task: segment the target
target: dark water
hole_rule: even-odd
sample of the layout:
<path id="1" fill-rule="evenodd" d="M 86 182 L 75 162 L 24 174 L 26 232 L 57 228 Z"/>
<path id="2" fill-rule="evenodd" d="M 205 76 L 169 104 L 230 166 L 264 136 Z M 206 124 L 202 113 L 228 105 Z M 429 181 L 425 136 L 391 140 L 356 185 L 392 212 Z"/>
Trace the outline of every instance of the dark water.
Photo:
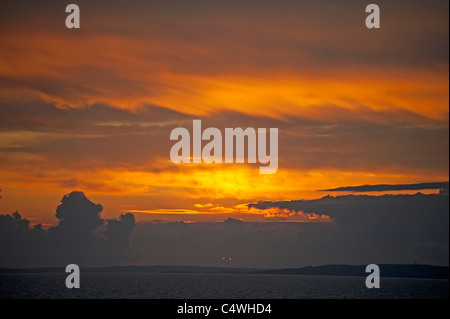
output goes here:
<path id="1" fill-rule="evenodd" d="M 302 276 L 288 275 L 257 275 L 235 274 L 122 274 L 90 273 L 81 275 L 80 282 L 82 286 L 78 289 L 68 289 L 65 285 L 66 274 L 0 274 L 0 298 L 28 299 L 33 298 L 96 298 L 169 299 L 296 299 L 313 298 L 317 299 L 370 298 L 380 299 L 407 298 L 449 298 L 449 280 L 392 278 L 380 278 L 380 289 L 368 289 L 365 285 L 365 277 Z"/>

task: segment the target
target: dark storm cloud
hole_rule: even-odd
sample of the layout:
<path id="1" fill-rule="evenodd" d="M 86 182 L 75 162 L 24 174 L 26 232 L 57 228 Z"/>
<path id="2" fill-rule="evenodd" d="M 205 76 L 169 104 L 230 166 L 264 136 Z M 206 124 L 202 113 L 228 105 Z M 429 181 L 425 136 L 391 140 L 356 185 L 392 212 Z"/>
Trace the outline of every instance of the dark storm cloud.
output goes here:
<path id="1" fill-rule="evenodd" d="M 322 249 L 338 252 L 344 256 L 354 255 L 351 259 L 355 260 L 355 254 L 368 262 L 370 258 L 379 259 L 395 259 L 401 262 L 430 260 L 427 262 L 448 264 L 448 244 L 449 200 L 447 194 L 437 195 L 423 195 L 419 193 L 414 195 L 359 196 L 351 195 L 334 197 L 328 196 L 315 200 L 284 201 L 276 202 L 262 202 L 248 206 L 263 209 L 269 207 L 276 207 L 312 213 L 328 214 L 333 220 L 334 226 L 315 239 L 322 243 Z"/>
<path id="2" fill-rule="evenodd" d="M 79 247 L 92 247 L 96 239 L 93 233 L 99 226 L 103 225 L 103 221 L 100 216 L 103 207 L 99 204 L 92 203 L 82 192 L 73 192 L 62 197 L 61 203 L 56 210 L 56 217 L 59 221 L 58 225 L 49 230 L 49 235 L 50 241 L 55 243 L 69 250 L 73 248 L 72 246 Z"/>
<path id="3" fill-rule="evenodd" d="M 130 213 L 126 213 L 121 215 L 118 220 L 109 220 L 107 223 L 106 237 L 108 238 L 109 243 L 117 248 L 128 248 L 129 244 L 129 239 L 133 230 L 136 225 L 134 215 Z"/>
<path id="4" fill-rule="evenodd" d="M 65 265 L 72 263 L 83 265 L 94 265 L 117 264 L 128 258 L 129 250 L 129 238 L 135 226 L 134 216 L 130 213 L 121 215 L 118 220 L 103 220 L 100 215 L 103 208 L 100 204 L 96 204 L 90 201 L 82 192 L 75 191 L 64 196 L 56 211 L 56 216 L 59 221 L 58 225 L 45 231 L 40 224 L 30 227 L 29 221 L 16 212 L 11 215 L 0 215 L 0 237 L 1 253 L 0 266 L 5 267 L 31 267 Z"/>

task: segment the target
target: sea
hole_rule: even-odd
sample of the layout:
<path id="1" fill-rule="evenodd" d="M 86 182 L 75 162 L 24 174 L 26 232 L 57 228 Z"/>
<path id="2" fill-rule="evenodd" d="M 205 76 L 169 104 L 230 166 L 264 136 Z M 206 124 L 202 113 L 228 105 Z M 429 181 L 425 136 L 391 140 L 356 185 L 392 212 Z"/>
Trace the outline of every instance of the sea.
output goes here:
<path id="1" fill-rule="evenodd" d="M 80 288 L 67 288 L 65 282 L 67 273 L 6 273 L 0 275 L 0 299 L 7 299 L 449 299 L 449 280 L 443 279 L 380 278 L 380 288 L 368 289 L 365 284 L 365 277 L 332 276 L 288 275 L 258 274 L 222 274 L 200 273 L 86 273 L 80 275 Z"/>

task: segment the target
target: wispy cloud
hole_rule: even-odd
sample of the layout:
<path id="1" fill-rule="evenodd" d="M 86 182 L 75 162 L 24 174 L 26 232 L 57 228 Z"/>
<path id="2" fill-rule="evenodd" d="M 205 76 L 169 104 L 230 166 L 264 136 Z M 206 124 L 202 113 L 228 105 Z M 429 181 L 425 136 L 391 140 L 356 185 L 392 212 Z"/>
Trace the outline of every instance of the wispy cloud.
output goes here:
<path id="1" fill-rule="evenodd" d="M 338 188 L 323 190 L 326 191 L 339 191 L 362 192 L 388 191 L 411 190 L 415 190 L 438 189 L 449 189 L 449 182 L 435 182 L 431 183 L 418 183 L 412 184 L 390 185 L 385 184 L 379 185 L 370 185 L 354 186 L 338 187 Z"/>

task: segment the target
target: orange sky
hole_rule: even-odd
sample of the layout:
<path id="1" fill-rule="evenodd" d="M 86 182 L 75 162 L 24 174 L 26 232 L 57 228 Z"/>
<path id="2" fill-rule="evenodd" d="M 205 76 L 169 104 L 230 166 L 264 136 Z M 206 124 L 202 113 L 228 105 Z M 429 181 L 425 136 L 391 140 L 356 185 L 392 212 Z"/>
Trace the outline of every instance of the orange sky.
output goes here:
<path id="1" fill-rule="evenodd" d="M 80 1 L 83 25 L 79 31 L 64 28 L 65 10 L 47 6 L 22 8 L 11 6 L 0 15 L 0 186 L 3 196 L 0 202 L 0 211 L 7 214 L 17 209 L 25 216 L 47 223 L 54 221 L 54 210 L 63 195 L 75 189 L 84 191 L 88 197 L 104 206 L 106 217 L 128 210 L 137 212 L 138 220 L 149 220 L 145 212 L 198 211 L 198 205 L 211 204 L 229 209 L 251 201 L 310 198 L 327 195 L 316 190 L 352 185 L 388 183 L 393 184 L 448 180 L 448 69 L 448 15 L 439 7 L 447 5 L 440 1 L 428 6 L 383 3 L 383 21 L 381 30 L 367 30 L 364 25 L 364 7 L 351 1 L 327 2 L 328 6 L 299 1 L 282 3 L 213 4 L 197 0 L 188 8 L 180 8 L 178 3 L 162 4 L 138 1 L 128 5 L 113 2 L 109 5 Z M 260 175 L 256 165 L 176 165 L 170 162 L 170 131 L 179 125 L 191 129 L 193 119 L 201 119 L 205 127 L 279 127 L 279 167 L 276 175 Z M 250 213 L 235 208 L 233 217 Z M 271 221 L 270 212 L 261 214 Z M 207 212 L 225 214 L 224 210 Z"/>

